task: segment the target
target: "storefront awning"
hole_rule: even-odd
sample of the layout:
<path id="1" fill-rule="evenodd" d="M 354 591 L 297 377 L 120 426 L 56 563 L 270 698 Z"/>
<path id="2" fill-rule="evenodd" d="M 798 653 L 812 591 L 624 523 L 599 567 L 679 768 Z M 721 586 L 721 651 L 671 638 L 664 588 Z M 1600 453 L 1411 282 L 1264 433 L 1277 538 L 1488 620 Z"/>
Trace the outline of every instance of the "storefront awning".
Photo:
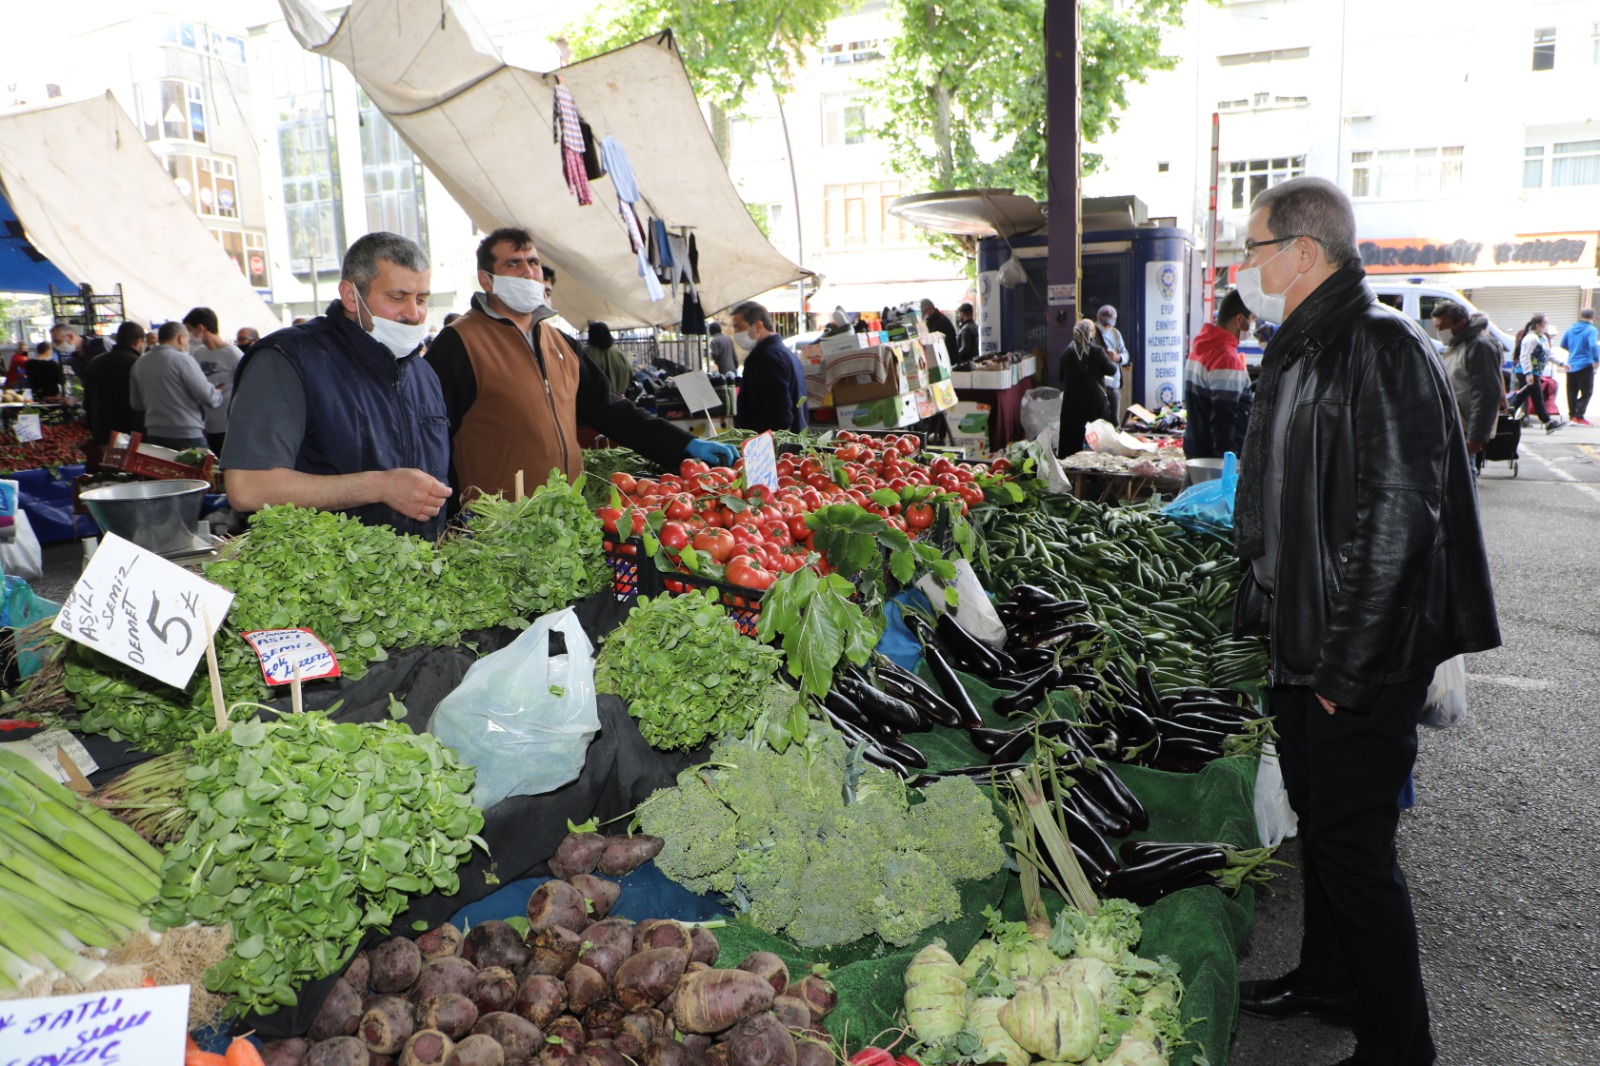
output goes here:
<path id="1" fill-rule="evenodd" d="M 560 147 L 553 137 L 552 107 L 555 88 L 565 85 L 597 141 L 611 134 L 626 151 L 639 191 L 638 214 L 661 219 L 670 227 L 691 227 L 698 249 L 700 303 L 707 315 L 802 276 L 805 272 L 773 248 L 752 220 L 716 150 L 670 32 L 546 74 L 506 65 L 468 8 L 451 0 L 354 0 L 335 28 L 315 0 L 278 0 L 299 43 L 344 64 L 416 154 L 436 175 L 481 231 L 514 224 L 531 230 L 544 261 L 558 269 L 557 309 L 574 323 L 600 319 L 615 327 L 675 324 L 682 314 L 682 298 L 651 301 L 618 211 L 617 190 L 610 176 L 591 183 L 593 203 L 582 207 L 567 186 Z"/>
<path id="2" fill-rule="evenodd" d="M 136 127 L 110 93 L 87 100 L 0 115 L 0 183 L 29 245 L 53 267 L 55 276 L 36 271 L 22 291 L 45 292 L 52 283 L 71 290 L 86 282 L 98 293 L 110 293 L 121 283 L 126 314 L 149 322 L 181 317 L 194 306 L 213 307 L 228 333 L 244 325 L 267 332 L 278 325 L 272 313 L 185 200 Z"/>
<path id="3" fill-rule="evenodd" d="M 825 283 L 819 291 L 807 299 L 807 306 L 811 312 L 825 316 L 839 305 L 850 313 L 877 312 L 887 307 L 897 307 L 908 302 L 915 304 L 924 298 L 931 299 L 939 309 L 952 316 L 959 303 L 974 300 L 974 285 L 965 279 L 940 279 L 936 280 L 868 283 Z"/>

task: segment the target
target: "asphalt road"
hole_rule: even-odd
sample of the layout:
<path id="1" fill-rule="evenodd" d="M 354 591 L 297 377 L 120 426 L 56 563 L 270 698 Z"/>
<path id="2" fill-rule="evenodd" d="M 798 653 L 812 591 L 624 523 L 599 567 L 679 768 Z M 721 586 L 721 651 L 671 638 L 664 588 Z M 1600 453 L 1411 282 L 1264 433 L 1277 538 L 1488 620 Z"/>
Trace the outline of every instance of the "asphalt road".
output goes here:
<path id="1" fill-rule="evenodd" d="M 1546 436 L 1533 425 L 1525 436 L 1515 479 L 1507 463 L 1489 464 L 1478 484 L 1504 646 L 1469 659 L 1467 721 L 1448 731 L 1424 730 L 1416 772 L 1417 806 L 1402 817 L 1398 841 L 1415 908 L 1440 1066 L 1488 1066 L 1506 1063 L 1585 1066 L 1600 1062 L 1600 792 L 1594 788 L 1600 760 L 1600 710 L 1594 702 L 1600 619 L 1600 428 L 1571 427 Z M 1272 1022 L 1240 1015 L 1229 1061 L 1236 1066 L 1320 1066 L 1337 1062 L 1354 1050 L 1350 1032 L 1308 1020 Z M 1300 910 L 1297 875 L 1290 872 L 1277 895 L 1263 898 L 1240 967 L 1245 978 L 1278 976 L 1297 962 Z M 1299 858 L 1292 841 L 1281 857 Z"/>

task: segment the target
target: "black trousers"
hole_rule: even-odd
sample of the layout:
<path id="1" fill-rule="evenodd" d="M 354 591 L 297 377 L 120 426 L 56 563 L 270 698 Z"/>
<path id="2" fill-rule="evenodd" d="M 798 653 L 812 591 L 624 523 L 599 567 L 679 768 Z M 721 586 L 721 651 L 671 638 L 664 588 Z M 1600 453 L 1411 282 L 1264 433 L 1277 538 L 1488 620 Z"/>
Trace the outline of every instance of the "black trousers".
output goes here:
<path id="1" fill-rule="evenodd" d="M 1569 417 L 1576 419 L 1584 418 L 1587 407 L 1593 394 L 1595 367 L 1591 365 L 1579 370 L 1569 370 L 1567 376 L 1567 397 L 1569 409 Z"/>
<path id="2" fill-rule="evenodd" d="M 1537 416 L 1541 423 L 1548 423 L 1551 417 L 1546 408 L 1540 375 L 1518 376 L 1522 383 L 1518 390 L 1508 398 L 1509 407 L 1514 411 L 1526 400 L 1528 409 Z"/>
<path id="3" fill-rule="evenodd" d="M 1280 764 L 1290 804 L 1298 816 L 1304 856 L 1305 916 L 1297 988 L 1311 994 L 1355 992 L 1358 996 L 1357 1061 L 1388 1066 L 1427 1066 L 1435 1058 L 1409 891 L 1399 865 L 1395 839 L 1399 815 L 1398 798 L 1411 772 L 1417 751 L 1417 727 L 1429 683 L 1425 680 L 1384 686 L 1369 713 L 1341 710 L 1329 716 L 1308 687 L 1275 687 L 1268 694 L 1279 737 Z"/>

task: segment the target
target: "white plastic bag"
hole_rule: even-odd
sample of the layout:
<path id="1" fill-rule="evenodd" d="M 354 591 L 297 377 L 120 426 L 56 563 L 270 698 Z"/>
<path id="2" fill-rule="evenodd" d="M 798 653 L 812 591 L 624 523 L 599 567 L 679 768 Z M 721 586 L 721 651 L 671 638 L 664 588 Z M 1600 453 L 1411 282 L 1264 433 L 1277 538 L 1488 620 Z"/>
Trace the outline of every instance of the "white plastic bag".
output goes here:
<path id="1" fill-rule="evenodd" d="M 1420 724 L 1434 729 L 1445 729 L 1457 724 L 1464 719 L 1466 712 L 1466 673 L 1464 656 L 1457 656 L 1442 663 L 1437 667 L 1429 687 Z"/>
<path id="2" fill-rule="evenodd" d="M 1017 255 L 1012 254 L 998 271 L 998 279 L 1003 287 L 1013 288 L 1023 284 L 1028 280 L 1025 266 Z"/>
<path id="3" fill-rule="evenodd" d="M 19 508 L 14 517 L 14 539 L 0 542 L 0 573 L 32 582 L 43 579 L 42 547 L 30 524 L 27 513 Z"/>
<path id="4" fill-rule="evenodd" d="M 1297 833 L 1297 818 L 1289 803 L 1274 742 L 1268 741 L 1262 748 L 1255 787 L 1254 806 L 1260 844 L 1264 847 L 1275 847 L 1288 837 Z"/>
<path id="5" fill-rule="evenodd" d="M 1157 451 L 1156 446 L 1140 440 L 1132 435 L 1120 432 L 1114 425 L 1102 418 L 1089 423 L 1085 429 L 1085 442 L 1090 450 L 1100 453 L 1131 457 Z"/>
<path id="6" fill-rule="evenodd" d="M 1025 435 L 1030 439 L 1044 439 L 1051 454 L 1057 454 L 1059 429 L 1061 419 L 1062 391 L 1056 388 L 1042 387 L 1030 389 L 1021 400 L 1021 418 Z"/>
<path id="7" fill-rule="evenodd" d="M 982 643 L 997 650 L 1005 645 L 1007 634 L 1003 623 L 969 562 L 958 558 L 955 563 L 957 574 L 952 584 L 958 594 L 957 604 L 953 611 L 956 622 Z M 945 584 L 930 574 L 924 576 L 916 585 L 927 596 L 936 611 L 942 612 L 948 609 L 944 594 Z"/>
<path id="8" fill-rule="evenodd" d="M 600 729 L 594 681 L 593 647 L 571 608 L 540 617 L 508 646 L 475 662 L 457 687 L 438 704 L 427 729 L 478 771 L 473 802 L 484 810 L 510 796 L 543 794 L 573 781 L 583 769 L 588 745 Z M 551 655 L 550 636 L 558 632 L 566 642 L 564 654 Z"/>

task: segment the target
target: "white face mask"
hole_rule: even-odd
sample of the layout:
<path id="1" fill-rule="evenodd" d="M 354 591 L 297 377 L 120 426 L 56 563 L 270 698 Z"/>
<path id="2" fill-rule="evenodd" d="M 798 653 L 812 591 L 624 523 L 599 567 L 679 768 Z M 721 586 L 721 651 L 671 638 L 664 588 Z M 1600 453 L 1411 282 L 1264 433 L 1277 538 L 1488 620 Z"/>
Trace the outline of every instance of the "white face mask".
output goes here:
<path id="1" fill-rule="evenodd" d="M 758 341 L 753 338 L 748 330 L 744 330 L 732 333 L 732 339 L 735 345 L 742 351 L 750 351 Z"/>
<path id="2" fill-rule="evenodd" d="M 493 292 L 513 313 L 524 314 L 535 312 L 546 305 L 544 281 L 518 276 L 492 275 Z"/>
<path id="3" fill-rule="evenodd" d="M 366 305 L 360 293 L 356 291 L 358 302 L 371 318 L 372 328 L 368 331 L 374 340 L 385 346 L 397 360 L 406 357 L 416 350 L 427 337 L 428 328 L 426 323 L 411 325 L 377 316 Z"/>
<path id="4" fill-rule="evenodd" d="M 1454 335 L 1454 331 L 1446 328 L 1438 328 L 1437 333 L 1439 341 L 1447 348 L 1451 345 Z"/>
<path id="5" fill-rule="evenodd" d="M 1285 316 L 1286 296 L 1294 281 L 1282 292 L 1275 294 L 1266 293 L 1262 287 L 1261 272 L 1266 263 L 1261 266 L 1242 268 L 1236 273 L 1236 286 L 1245 305 L 1261 320 L 1281 324 Z M 1268 264 L 1289 249 L 1285 247 L 1267 261 Z"/>

